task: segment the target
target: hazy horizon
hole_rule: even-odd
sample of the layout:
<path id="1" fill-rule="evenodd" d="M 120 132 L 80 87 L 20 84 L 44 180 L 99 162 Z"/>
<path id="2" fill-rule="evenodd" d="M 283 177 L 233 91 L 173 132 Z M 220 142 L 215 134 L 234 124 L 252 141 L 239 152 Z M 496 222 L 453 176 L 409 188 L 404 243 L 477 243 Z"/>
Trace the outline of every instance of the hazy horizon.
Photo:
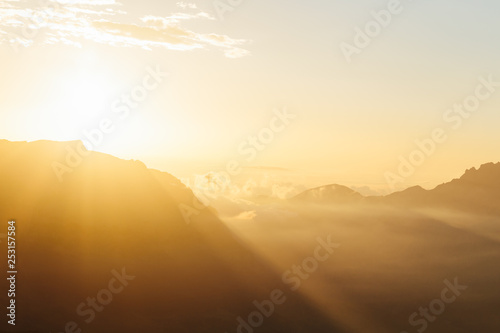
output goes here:
<path id="1" fill-rule="evenodd" d="M 400 1 L 390 18 L 383 18 L 389 7 L 388 1 L 346 3 L 338 1 L 319 1 L 311 3 L 276 1 L 265 3 L 242 1 L 230 9 L 217 10 L 216 2 L 167 2 L 145 1 L 139 6 L 128 0 L 118 3 L 113 0 L 101 2 L 55 2 L 59 14 L 46 15 L 44 8 L 27 2 L 7 2 L 2 6 L 0 60 L 7 64 L 0 79 L 2 116 L 5 121 L 0 124 L 0 137 L 11 140 L 72 140 L 85 138 L 84 132 L 98 128 L 103 117 L 113 119 L 114 129 L 93 149 L 124 158 L 141 160 L 149 166 L 176 174 L 181 178 L 192 176 L 181 171 L 196 168 L 195 173 L 216 172 L 230 160 L 239 160 L 245 167 L 268 166 L 291 169 L 308 178 L 302 185 L 311 186 L 333 182 L 388 191 L 385 173 L 397 171 L 400 156 L 407 159 L 418 146 L 414 142 L 428 139 L 435 128 L 443 129 L 446 140 L 437 144 L 435 152 L 410 176 L 397 183 L 399 189 L 419 185 L 430 188 L 458 176 L 467 168 L 499 160 L 496 144 L 500 136 L 494 125 L 499 122 L 497 89 L 500 76 L 496 68 L 496 46 L 484 40 L 497 40 L 500 24 L 493 13 L 498 6 L 494 1 L 433 3 Z M 270 126 L 275 110 L 285 109 L 296 117 L 277 132 L 264 134 L 265 144 L 257 142 L 256 155 L 239 153 L 239 146 Z M 447 113 L 476 92 L 481 80 L 490 80 L 495 89 L 473 112 Z M 153 87 L 128 113 L 121 96 L 130 94 L 152 70 L 169 74 L 147 83 Z M 373 37 L 359 37 L 359 30 L 379 20 L 380 31 Z M 29 19 L 31 13 L 43 13 L 41 22 L 23 30 L 18 24 Z"/>

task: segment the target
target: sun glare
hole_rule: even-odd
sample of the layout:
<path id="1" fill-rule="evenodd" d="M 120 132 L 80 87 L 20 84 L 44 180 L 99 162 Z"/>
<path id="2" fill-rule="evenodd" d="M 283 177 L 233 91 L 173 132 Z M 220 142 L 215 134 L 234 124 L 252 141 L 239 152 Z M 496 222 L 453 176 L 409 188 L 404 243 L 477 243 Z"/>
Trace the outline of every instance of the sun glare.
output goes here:
<path id="1" fill-rule="evenodd" d="M 98 117 L 105 111 L 109 88 L 104 80 L 93 73 L 82 73 L 80 77 L 76 78 L 73 83 L 69 88 L 69 94 L 67 95 L 68 103 L 72 107 L 70 111 L 75 122 L 79 122 L 83 120 L 90 121 Z"/>
<path id="2" fill-rule="evenodd" d="M 51 136 L 56 140 L 73 140 L 82 138 L 82 129 L 97 126 L 102 119 L 106 117 L 106 113 L 110 111 L 110 103 L 114 96 L 116 88 L 119 82 L 114 82 L 110 73 L 103 68 L 96 65 L 97 55 L 93 52 L 87 52 L 74 60 L 79 69 L 77 73 L 72 72 L 63 74 L 64 86 L 60 87 L 57 101 L 55 105 L 52 105 L 57 116 Z"/>
<path id="3" fill-rule="evenodd" d="M 82 73 L 76 77 L 66 80 L 66 85 L 63 87 L 54 111 L 57 115 L 57 121 L 52 131 L 52 137 L 57 140 L 71 140 L 78 139 L 82 128 L 88 126 L 102 118 L 107 106 L 109 83 L 101 77 L 95 73 L 89 72 L 87 73 Z"/>

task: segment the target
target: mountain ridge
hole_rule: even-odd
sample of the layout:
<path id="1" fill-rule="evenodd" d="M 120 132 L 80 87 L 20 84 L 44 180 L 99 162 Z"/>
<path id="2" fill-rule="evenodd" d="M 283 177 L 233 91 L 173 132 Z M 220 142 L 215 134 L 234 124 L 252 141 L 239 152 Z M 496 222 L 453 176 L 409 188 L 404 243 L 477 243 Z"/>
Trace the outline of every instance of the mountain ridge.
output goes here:
<path id="1" fill-rule="evenodd" d="M 476 213 L 481 212 L 488 214 L 500 214 L 500 207 L 495 198 L 500 197 L 500 162 L 491 162 L 483 164 L 478 168 L 473 167 L 466 170 L 462 176 L 428 190 L 417 185 L 401 191 L 382 196 L 364 196 L 346 186 L 335 184 L 318 187 L 304 191 L 290 200 L 313 203 L 347 204 L 345 203 L 358 204 L 362 203 L 391 205 L 409 207 L 420 207 L 424 206 L 449 208 L 457 210 L 471 211 Z M 333 190 L 334 194 L 321 195 L 325 188 Z"/>

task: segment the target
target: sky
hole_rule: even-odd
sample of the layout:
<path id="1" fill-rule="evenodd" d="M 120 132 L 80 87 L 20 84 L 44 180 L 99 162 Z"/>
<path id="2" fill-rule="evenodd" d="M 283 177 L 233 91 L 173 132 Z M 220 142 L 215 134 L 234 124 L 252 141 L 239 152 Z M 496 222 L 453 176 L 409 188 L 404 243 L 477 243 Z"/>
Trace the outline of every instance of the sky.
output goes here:
<path id="1" fill-rule="evenodd" d="M 89 148 L 124 158 L 141 160 L 147 165 L 183 178 L 226 170 L 229 161 L 236 161 L 244 174 L 261 181 L 308 187 L 334 183 L 363 188 L 368 192 L 383 193 L 419 184 L 428 188 L 460 176 L 468 168 L 499 160 L 500 85 L 499 52 L 500 22 L 498 18 L 500 4 L 492 0 L 397 1 L 281 0 L 128 1 L 100 0 L 18 1 L 0 1 L 0 138 L 16 141 L 49 140 L 87 140 L 84 134 L 99 130 L 104 119 L 107 131 L 98 143 Z M 474 97 L 478 90 L 483 97 L 477 108 L 458 119 L 454 106 Z M 421 149 L 414 141 L 427 142 L 437 129 L 441 139 Z M 140 96 L 128 109 L 122 98 L 134 96 Z"/>

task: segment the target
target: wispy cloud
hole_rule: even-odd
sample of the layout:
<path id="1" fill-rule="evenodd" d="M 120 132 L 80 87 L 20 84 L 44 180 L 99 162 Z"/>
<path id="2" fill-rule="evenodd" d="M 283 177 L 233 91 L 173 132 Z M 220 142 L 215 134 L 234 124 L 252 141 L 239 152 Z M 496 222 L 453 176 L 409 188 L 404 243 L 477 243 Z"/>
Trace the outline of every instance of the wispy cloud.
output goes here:
<path id="1" fill-rule="evenodd" d="M 253 211 L 246 211 L 242 212 L 235 217 L 235 219 L 242 220 L 253 220 L 257 215 L 255 210 L 251 210 Z"/>
<path id="2" fill-rule="evenodd" d="M 62 44 L 79 47 L 84 39 L 117 47 L 138 47 L 149 50 L 160 48 L 183 51 L 207 48 L 221 49 L 227 58 L 237 58 L 247 56 L 250 52 L 240 47 L 248 42 L 242 39 L 234 39 L 226 35 L 210 33 L 199 33 L 181 27 L 179 23 L 196 19 L 215 20 L 210 14 L 203 12 L 192 12 L 198 8 L 193 4 L 182 2 L 177 3 L 178 7 L 191 11 L 191 13 L 175 13 L 165 16 L 158 16 L 148 15 L 141 17 L 134 17 L 125 11 L 125 6 L 114 0 L 52 0 L 55 4 L 49 8 L 28 8 L 24 3 L 0 1 L 0 43 L 14 43 L 28 47 L 36 43 L 47 44 Z"/>
<path id="3" fill-rule="evenodd" d="M 120 4 L 113 0 L 51 0 L 51 2 L 56 3 L 63 5 L 73 5 L 100 6 L 113 5 Z"/>
<path id="4" fill-rule="evenodd" d="M 193 9 L 197 9 L 197 5 L 193 3 L 181 2 L 177 2 L 176 5 L 181 8 L 184 9 L 188 9 L 186 8 Z"/>
<path id="5" fill-rule="evenodd" d="M 160 17 L 149 15 L 140 19 L 144 22 L 159 27 L 163 27 L 174 25 L 179 23 L 182 21 L 201 18 L 203 19 L 216 20 L 213 16 L 207 13 L 203 12 L 199 12 L 195 14 L 185 13 L 175 13 L 165 17 Z"/>

